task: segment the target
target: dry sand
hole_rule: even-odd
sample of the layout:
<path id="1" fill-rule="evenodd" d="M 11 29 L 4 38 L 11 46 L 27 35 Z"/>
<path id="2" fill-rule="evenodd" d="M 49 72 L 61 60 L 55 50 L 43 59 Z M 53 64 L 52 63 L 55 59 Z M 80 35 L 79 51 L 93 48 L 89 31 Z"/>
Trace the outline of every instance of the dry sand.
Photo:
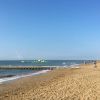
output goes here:
<path id="1" fill-rule="evenodd" d="M 3 84 L 0 85 L 0 100 L 100 100 L 100 63 L 97 64 L 98 68 L 92 68 L 95 66 L 91 64 L 85 65 L 81 65 L 81 68 L 65 69 L 57 69 L 47 73 L 36 76 L 29 77 L 21 79 L 15 80 L 15 81 Z"/>

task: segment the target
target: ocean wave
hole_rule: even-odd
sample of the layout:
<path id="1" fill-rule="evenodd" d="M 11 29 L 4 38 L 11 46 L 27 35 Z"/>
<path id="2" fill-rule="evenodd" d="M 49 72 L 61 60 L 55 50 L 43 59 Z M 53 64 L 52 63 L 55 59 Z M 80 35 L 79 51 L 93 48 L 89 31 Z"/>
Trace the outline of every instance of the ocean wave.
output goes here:
<path id="1" fill-rule="evenodd" d="M 1 78 L 0 80 L 0 84 L 4 83 L 5 82 L 11 81 L 16 79 L 25 78 L 23 77 L 33 76 L 45 73 L 51 70 L 43 70 L 41 71 L 37 71 L 39 72 L 32 73 L 25 75 L 15 76 L 7 78 Z"/>

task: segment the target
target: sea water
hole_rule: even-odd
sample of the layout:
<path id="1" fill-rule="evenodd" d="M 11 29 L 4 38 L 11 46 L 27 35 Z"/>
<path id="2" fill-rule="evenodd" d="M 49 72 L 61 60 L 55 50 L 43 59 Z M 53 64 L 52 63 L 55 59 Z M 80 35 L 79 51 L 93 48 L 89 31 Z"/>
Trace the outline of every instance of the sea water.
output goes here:
<path id="1" fill-rule="evenodd" d="M 75 65 L 78 65 L 83 63 L 85 62 L 83 61 L 85 60 L 44 60 L 46 61 L 42 60 L 8 60 L 4 61 L 0 61 L 0 66 L 15 66 L 13 67 L 18 66 L 24 66 L 22 67 L 27 66 L 41 66 L 39 67 L 46 66 L 50 66 L 48 67 L 52 66 L 51 67 L 55 66 L 59 66 L 61 67 L 66 66 L 67 68 L 67 66 L 71 67 Z M 19 69 L 7 69 L 9 70 L 5 69 L 0 69 L 0 81 L 2 82 L 4 81 L 16 79 L 22 77 L 29 75 L 29 76 L 32 75 L 36 75 L 41 73 L 42 71 L 42 73 L 47 71 L 49 70 L 41 71 L 43 70 L 39 71 L 41 70 L 37 71 L 39 70 L 24 69 L 23 70 Z M 88 63 L 92 61 L 89 60 L 87 60 L 89 61 L 84 61 L 86 62 Z"/>
<path id="2" fill-rule="evenodd" d="M 62 66 L 67 65 L 70 66 L 68 65 L 79 64 L 84 63 L 85 60 L 4 60 L 0 61 L 0 66 Z M 86 62 L 92 62 L 90 60 L 86 60 Z"/>
<path id="3" fill-rule="evenodd" d="M 13 67 L 18 66 L 24 66 L 22 67 L 27 66 L 41 66 L 39 67 L 46 66 L 52 66 L 50 67 L 55 66 L 61 66 L 59 67 L 67 66 L 65 67 L 70 66 L 74 66 L 75 65 L 84 63 L 84 61 L 85 60 L 42 60 L 44 61 L 40 60 L 2 60 L 4 61 L 0 61 L 0 66 L 15 66 Z M 35 69 L 34 71 L 32 70 L 27 70 L 29 69 L 25 70 L 21 70 L 19 69 L 15 70 L 11 69 L 13 70 L 8 70 L 0 69 L 0 76 L 3 75 L 16 75 L 25 74 L 33 72 L 35 72 Z M 92 62 L 88 60 L 86 61 L 85 62 Z"/>

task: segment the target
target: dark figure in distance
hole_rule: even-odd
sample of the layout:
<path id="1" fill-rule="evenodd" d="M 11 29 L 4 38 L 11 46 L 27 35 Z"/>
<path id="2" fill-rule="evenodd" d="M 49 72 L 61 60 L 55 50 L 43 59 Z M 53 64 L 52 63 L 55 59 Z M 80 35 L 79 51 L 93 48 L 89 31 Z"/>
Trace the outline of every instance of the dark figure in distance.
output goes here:
<path id="1" fill-rule="evenodd" d="M 96 66 L 97 62 L 95 60 L 94 63 L 94 68 L 97 68 L 97 64 Z"/>

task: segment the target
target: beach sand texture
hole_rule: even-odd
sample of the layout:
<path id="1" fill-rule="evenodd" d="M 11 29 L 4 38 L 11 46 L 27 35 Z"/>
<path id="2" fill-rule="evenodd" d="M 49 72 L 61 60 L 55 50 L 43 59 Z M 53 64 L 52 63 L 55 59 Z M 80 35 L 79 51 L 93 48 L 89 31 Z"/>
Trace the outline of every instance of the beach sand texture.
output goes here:
<path id="1" fill-rule="evenodd" d="M 0 85 L 0 100 L 100 100 L 100 63 L 98 63 L 96 68 L 95 69 L 93 64 L 81 65 L 80 67 L 82 68 L 75 68 L 69 69 L 65 68 L 59 69 L 54 70 L 47 73 L 36 76 L 29 77 L 21 79 L 15 80 L 15 81 L 3 84 Z"/>

